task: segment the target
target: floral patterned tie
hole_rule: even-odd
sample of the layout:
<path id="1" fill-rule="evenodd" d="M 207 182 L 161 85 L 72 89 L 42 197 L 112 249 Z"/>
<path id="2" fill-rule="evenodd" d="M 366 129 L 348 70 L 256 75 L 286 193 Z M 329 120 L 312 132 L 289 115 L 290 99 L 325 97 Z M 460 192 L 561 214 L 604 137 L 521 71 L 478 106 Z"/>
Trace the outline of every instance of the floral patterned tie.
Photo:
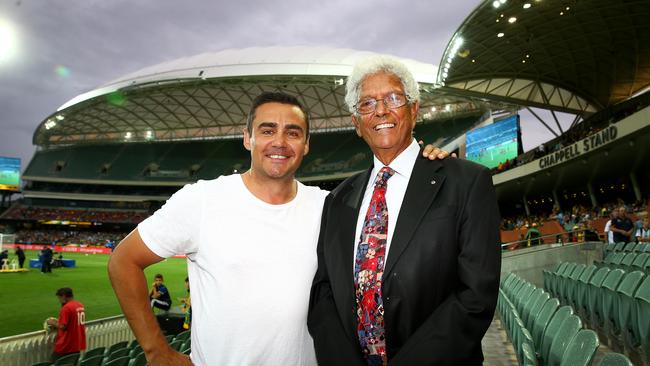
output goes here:
<path id="1" fill-rule="evenodd" d="M 382 284 L 381 279 L 383 274 L 386 255 L 386 246 L 388 227 L 388 212 L 385 198 L 387 181 L 396 171 L 388 167 L 383 167 L 378 173 L 369 207 L 363 225 L 357 250 L 354 269 L 355 281 L 356 308 L 358 324 L 357 329 L 361 348 L 369 366 L 380 365 L 387 365 L 387 360 L 384 324 L 384 311 L 382 297 Z"/>

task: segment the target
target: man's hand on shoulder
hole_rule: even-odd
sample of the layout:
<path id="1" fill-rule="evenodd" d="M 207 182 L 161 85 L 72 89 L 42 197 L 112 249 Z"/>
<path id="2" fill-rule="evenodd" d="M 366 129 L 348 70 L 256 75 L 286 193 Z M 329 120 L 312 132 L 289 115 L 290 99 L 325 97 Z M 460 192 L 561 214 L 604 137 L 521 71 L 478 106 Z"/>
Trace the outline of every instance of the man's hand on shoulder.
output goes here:
<path id="1" fill-rule="evenodd" d="M 148 365 L 153 366 L 165 366 L 186 365 L 191 366 L 193 364 L 188 356 L 179 352 L 175 351 L 168 346 L 163 349 L 150 353 L 146 355 Z"/>
<path id="2" fill-rule="evenodd" d="M 422 152 L 422 156 L 431 160 L 435 160 L 437 159 L 442 160 L 450 156 L 449 152 L 448 152 L 437 147 L 435 147 L 431 144 L 427 144 L 424 148 Z M 458 156 L 455 153 L 450 155 L 454 158 Z M 419 145 L 423 145 L 423 141 L 418 141 Z"/>

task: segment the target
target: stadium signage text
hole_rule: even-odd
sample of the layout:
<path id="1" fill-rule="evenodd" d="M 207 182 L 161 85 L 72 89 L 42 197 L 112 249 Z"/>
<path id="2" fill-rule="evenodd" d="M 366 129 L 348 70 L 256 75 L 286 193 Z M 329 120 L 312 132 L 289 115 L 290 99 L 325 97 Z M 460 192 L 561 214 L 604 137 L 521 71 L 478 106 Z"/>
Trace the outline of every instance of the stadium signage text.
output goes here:
<path id="1" fill-rule="evenodd" d="M 578 142 L 547 155 L 539 159 L 539 168 L 542 169 L 570 160 L 579 156 L 582 154 L 615 140 L 618 134 L 617 126 L 612 125 L 594 134 L 589 136 Z"/>

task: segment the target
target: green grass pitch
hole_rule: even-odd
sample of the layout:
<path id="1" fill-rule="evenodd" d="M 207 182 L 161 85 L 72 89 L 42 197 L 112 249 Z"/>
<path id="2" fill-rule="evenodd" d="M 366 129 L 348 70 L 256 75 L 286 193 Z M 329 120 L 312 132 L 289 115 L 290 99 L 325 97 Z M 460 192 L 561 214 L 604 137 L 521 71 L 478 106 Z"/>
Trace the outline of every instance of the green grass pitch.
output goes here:
<path id="1" fill-rule="evenodd" d="M 48 316 L 57 317 L 60 306 L 55 293 L 58 288 L 69 287 L 73 289 L 75 298 L 84 304 L 86 311 L 86 320 L 93 320 L 121 314 L 120 308 L 109 281 L 107 273 L 107 263 L 109 256 L 104 254 L 90 254 L 66 253 L 63 258 L 76 260 L 76 268 L 55 268 L 51 274 L 42 274 L 37 268 L 23 273 L 0 273 L 0 337 L 4 337 L 34 331 L 41 330 L 43 322 Z M 172 298 L 174 307 L 180 305 L 178 298 L 185 297 L 184 280 L 187 275 L 186 260 L 181 258 L 171 258 L 151 266 L 145 270 L 148 284 L 152 284 L 155 273 L 162 273 Z M 26 251 L 28 260 L 37 257 L 37 251 Z"/>

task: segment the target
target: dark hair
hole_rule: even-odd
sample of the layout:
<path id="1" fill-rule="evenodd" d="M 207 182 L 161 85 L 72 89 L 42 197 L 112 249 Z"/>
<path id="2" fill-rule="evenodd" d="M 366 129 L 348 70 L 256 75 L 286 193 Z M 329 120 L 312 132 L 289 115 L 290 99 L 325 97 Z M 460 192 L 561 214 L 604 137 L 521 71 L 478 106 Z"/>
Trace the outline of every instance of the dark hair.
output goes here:
<path id="1" fill-rule="evenodd" d="M 63 287 L 65 288 L 60 288 L 57 290 L 55 295 L 58 296 L 63 296 L 69 298 L 73 298 L 73 293 L 72 289 L 68 287 Z"/>
<path id="2" fill-rule="evenodd" d="M 247 118 L 246 127 L 249 135 L 252 135 L 252 126 L 256 111 L 259 106 L 268 103 L 278 103 L 292 105 L 298 107 L 303 113 L 307 129 L 306 132 L 306 137 L 309 138 L 309 125 L 310 127 L 309 115 L 306 110 L 296 97 L 283 92 L 264 92 L 257 96 L 252 102 Z"/>
<path id="3" fill-rule="evenodd" d="M 158 279 L 158 278 L 162 280 L 163 280 L 163 275 L 161 274 L 156 274 L 154 277 L 154 279 Z"/>

